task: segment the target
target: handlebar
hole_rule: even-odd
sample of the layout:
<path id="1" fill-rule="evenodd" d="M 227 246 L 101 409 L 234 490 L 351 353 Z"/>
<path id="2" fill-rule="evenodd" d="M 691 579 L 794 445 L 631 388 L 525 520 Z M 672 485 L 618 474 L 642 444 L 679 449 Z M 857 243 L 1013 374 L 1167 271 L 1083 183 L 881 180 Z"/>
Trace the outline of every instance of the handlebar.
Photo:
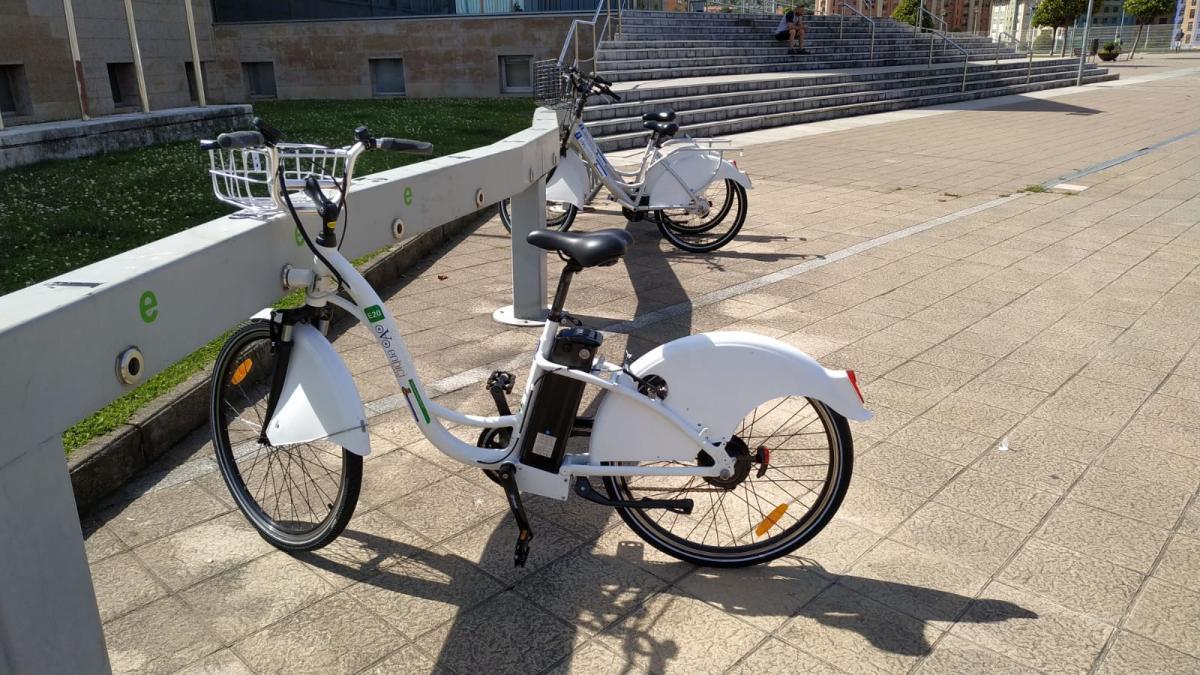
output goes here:
<path id="1" fill-rule="evenodd" d="M 215 142 L 216 146 L 226 150 L 266 146 L 266 141 L 262 133 L 255 131 L 238 131 L 219 134 Z M 202 141 L 201 145 L 202 149 L 216 149 L 211 147 L 207 148 L 203 146 L 207 143 Z"/>
<path id="2" fill-rule="evenodd" d="M 376 147 L 381 150 L 406 153 L 420 155 L 432 155 L 434 147 L 431 143 L 401 138 L 383 137 L 376 139 Z"/>

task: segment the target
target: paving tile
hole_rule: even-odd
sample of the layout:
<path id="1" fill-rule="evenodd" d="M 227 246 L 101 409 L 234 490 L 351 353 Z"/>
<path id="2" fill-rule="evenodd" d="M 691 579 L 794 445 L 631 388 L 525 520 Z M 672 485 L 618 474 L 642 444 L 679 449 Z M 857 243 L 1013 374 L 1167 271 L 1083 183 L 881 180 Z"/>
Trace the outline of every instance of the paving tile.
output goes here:
<path id="1" fill-rule="evenodd" d="M 1181 534 L 1176 534 L 1169 544 L 1163 557 L 1153 572 L 1153 576 L 1200 593 L 1200 539 L 1194 538 Z"/>
<path id="2" fill-rule="evenodd" d="M 108 528 L 131 548 L 220 515 L 228 510 L 225 505 L 209 495 L 206 491 L 191 483 L 183 484 L 151 492 L 128 504 L 117 509 L 108 522 Z"/>
<path id="3" fill-rule="evenodd" d="M 989 573 L 997 571 L 1021 543 L 1022 535 L 1016 531 L 984 519 L 951 509 L 937 503 L 929 503 L 916 512 L 892 537 L 899 542 L 913 547 Z"/>
<path id="4" fill-rule="evenodd" d="M 1071 491 L 1072 498 L 1084 504 L 1110 511 L 1163 528 L 1173 528 L 1194 490 L 1176 483 L 1150 482 L 1124 472 L 1111 471 L 1100 466 L 1092 466 Z"/>
<path id="5" fill-rule="evenodd" d="M 858 463 L 857 471 L 860 475 L 923 497 L 929 497 L 937 491 L 961 469 L 959 465 L 899 446 L 886 443 L 880 443 L 873 446 Z"/>
<path id="6" fill-rule="evenodd" d="M 568 675 L 575 673 L 590 675 L 620 675 L 643 674 L 654 672 L 647 668 L 636 665 L 624 651 L 618 653 L 603 646 L 598 641 L 591 641 L 578 648 L 546 673 L 550 675 Z M 666 655 L 657 652 L 652 660 L 658 668 L 658 672 L 662 671 L 661 661 Z"/>
<path id="7" fill-rule="evenodd" d="M 1158 370 L 1148 369 L 1113 361 L 1094 360 L 1080 372 L 1081 376 L 1100 381 L 1152 392 L 1163 380 L 1166 374 Z"/>
<path id="8" fill-rule="evenodd" d="M 1086 468 L 1085 464 L 1071 460 L 1060 455 L 1046 452 L 1013 450 L 1010 443 L 1009 450 L 1003 451 L 998 448 L 994 448 L 984 453 L 973 468 L 986 474 L 1056 494 L 1064 494 Z"/>
<path id="9" fill-rule="evenodd" d="M 83 527 L 85 551 L 90 564 L 94 564 L 109 557 L 128 550 L 127 546 L 116 535 L 109 526 L 83 525 Z"/>
<path id="10" fill-rule="evenodd" d="M 277 551 L 190 588 L 180 596 L 201 615 L 224 642 L 230 644 L 334 592 L 334 588 L 305 566 L 284 553 Z"/>
<path id="11" fill-rule="evenodd" d="M 175 597 L 165 597 L 105 625 L 104 630 L 110 665 L 113 673 L 170 673 L 221 648 L 221 644 L 209 633 L 202 620 Z"/>
<path id="12" fill-rule="evenodd" d="M 947 398 L 921 416 L 986 437 L 998 439 L 1022 419 L 1021 415 L 975 401 L 959 395 L 954 395 Z"/>
<path id="13" fill-rule="evenodd" d="M 888 379 L 933 391 L 953 391 L 972 379 L 972 374 L 919 361 L 907 361 L 891 370 L 887 374 Z"/>
<path id="14" fill-rule="evenodd" d="M 331 543 L 318 550 L 296 553 L 294 557 L 335 588 L 343 588 L 374 575 L 384 566 L 415 557 L 432 549 L 434 545 L 402 525 L 394 519 L 378 511 L 356 513 L 341 535 Z"/>
<path id="15" fill-rule="evenodd" d="M 937 345 L 915 356 L 915 360 L 966 373 L 975 374 L 981 373 L 995 363 L 996 358 L 975 352 L 957 349 L 943 345 Z"/>
<path id="16" fill-rule="evenodd" d="M 1188 426 L 1193 428 L 1200 429 L 1200 402 L 1155 393 L 1147 402 L 1141 413 L 1149 419 Z"/>
<path id="17" fill-rule="evenodd" d="M 405 636 L 413 638 L 444 624 L 503 590 L 503 585 L 485 574 L 469 562 L 442 549 L 436 549 L 419 555 L 390 563 L 376 575 L 351 587 L 347 592 L 360 604 L 383 618 Z"/>
<path id="18" fill-rule="evenodd" d="M 995 381 L 1048 393 L 1054 392 L 1079 370 L 1070 364 L 1050 364 L 1046 363 L 1035 365 L 1018 361 L 1005 359 L 997 363 L 984 373 L 982 377 Z"/>
<path id="19" fill-rule="evenodd" d="M 964 465 L 971 463 L 994 443 L 991 438 L 977 434 L 946 424 L 919 417 L 901 429 L 892 434 L 887 440 L 891 443 L 901 446 L 957 464 Z"/>
<path id="20" fill-rule="evenodd" d="M 1109 435 L 1115 434 L 1132 416 L 1145 399 L 1146 393 L 1140 390 L 1106 383 L 1082 377 L 1076 377 L 1065 385 L 1032 414 L 1036 417 Z"/>
<path id="21" fill-rule="evenodd" d="M 382 658 L 403 642 L 403 638 L 383 621 L 358 604 L 344 591 L 295 613 L 234 645 L 233 649 L 242 660 L 256 672 L 320 673 L 357 671 Z"/>
<path id="22" fill-rule="evenodd" d="M 1054 510 L 1038 532 L 1039 537 L 1052 543 L 1144 573 L 1149 571 L 1152 564 L 1167 539 L 1167 531 L 1133 520 L 1088 506 L 1068 498 Z"/>
<path id="23" fill-rule="evenodd" d="M 885 377 L 875 379 L 862 386 L 864 399 L 879 403 L 895 409 L 915 414 L 921 413 L 943 397 L 939 393 L 895 381 Z"/>
<path id="24" fill-rule="evenodd" d="M 930 653 L 932 643 L 942 634 L 938 629 L 859 594 L 839 584 L 832 586 L 802 608 L 794 619 L 776 633 L 780 639 L 809 654 L 820 654 L 821 659 L 844 671 L 853 673 L 876 672 L 900 673 L 909 670 L 924 656 Z"/>
<path id="25" fill-rule="evenodd" d="M 575 552 L 562 558 L 516 585 L 515 591 L 570 625 L 585 633 L 594 634 L 626 616 L 652 595 L 666 588 L 665 581 L 617 558 L 597 556 L 586 550 Z"/>
<path id="26" fill-rule="evenodd" d="M 767 564 L 743 568 L 700 568 L 677 583 L 675 588 L 703 601 L 728 615 L 735 616 L 765 631 L 772 631 L 778 628 L 792 615 L 831 583 L 830 579 L 794 558 L 786 557 Z"/>
<path id="27" fill-rule="evenodd" d="M 1133 633 L 1122 630 L 1118 634 L 1112 646 L 1097 671 L 1098 675 L 1132 675 L 1138 673 L 1155 673 L 1165 675 L 1191 675 L 1200 671 L 1200 660 L 1164 646 Z"/>
<path id="28" fill-rule="evenodd" d="M 1114 442 L 1097 461 L 1098 466 L 1152 483 L 1169 484 L 1183 489 L 1195 487 L 1200 481 L 1200 458 L 1193 458 L 1158 449 L 1154 447 L 1141 445 L 1141 438 L 1133 442 L 1123 440 Z"/>
<path id="29" fill-rule="evenodd" d="M 916 672 L 922 675 L 962 675 L 966 673 L 974 673 L 992 675 L 1025 675 L 1036 672 L 1027 666 L 1021 665 L 997 653 L 974 644 L 951 634 L 944 637 L 936 645 L 933 652 L 921 664 Z"/>
<path id="30" fill-rule="evenodd" d="M 531 516 L 531 526 L 535 534 L 535 543 L 531 544 L 530 554 L 524 568 L 518 568 L 513 565 L 513 548 L 519 532 L 511 513 L 500 513 L 490 517 L 480 525 L 463 532 L 448 540 L 443 545 L 448 551 L 473 563 L 493 576 L 507 583 L 512 583 L 535 572 L 580 545 L 580 541 L 563 530 L 536 516 Z"/>
<path id="31" fill-rule="evenodd" d="M 1110 441 L 1109 437 L 1076 427 L 1029 416 L 1008 433 L 1010 449 L 1015 452 L 1046 453 L 1058 454 L 1078 462 L 1089 463 L 1103 452 Z"/>
<path id="32" fill-rule="evenodd" d="M 242 564 L 274 550 L 245 520 L 239 511 L 191 527 L 135 549 L 134 553 L 151 572 L 173 590 L 178 590 Z"/>
<path id="33" fill-rule="evenodd" d="M 859 475 L 854 477 L 852 485 L 838 511 L 838 517 L 862 528 L 885 535 L 894 529 L 924 503 L 924 499 L 918 496 Z"/>
<path id="34" fill-rule="evenodd" d="M 961 637 L 1016 661 L 1039 670 L 1054 672 L 1087 672 L 1100 653 L 1113 628 L 1087 616 L 1061 607 L 1030 593 L 1024 592 L 998 582 L 991 582 L 951 631 L 951 636 Z"/>
<path id="35" fill-rule="evenodd" d="M 1200 593 L 1171 584 L 1156 578 L 1151 578 L 1146 584 L 1129 615 L 1125 628 L 1132 632 L 1194 657 L 1200 657 Z"/>
<path id="36" fill-rule="evenodd" d="M 229 649 L 222 649 L 188 665 L 177 671 L 175 675 L 252 675 L 252 671 Z"/>
<path id="37" fill-rule="evenodd" d="M 840 575 L 838 583 L 881 603 L 943 630 L 948 628 L 980 589 L 988 582 L 988 575 L 978 570 L 960 565 L 942 557 L 917 550 L 890 540 L 885 540 L 863 556 L 854 566 L 851 574 Z"/>
<path id="38" fill-rule="evenodd" d="M 775 638 L 770 638 L 726 672 L 732 675 L 765 675 L 791 673 L 810 673 L 814 675 L 830 675 L 844 672 L 821 660 Z"/>
<path id="39" fill-rule="evenodd" d="M 1085 613 L 1111 624 L 1116 624 L 1127 609 L 1142 581 L 1143 575 L 1128 569 L 1034 538 L 1023 547 L 997 578 L 1007 584 L 1036 593 L 1066 607 Z"/>
<path id="40" fill-rule="evenodd" d="M 637 567 L 665 581 L 675 581 L 693 570 L 696 566 L 668 555 L 645 543 L 627 527 L 619 526 L 607 530 L 592 543 L 589 553 L 595 557 L 619 560 Z M 582 550 L 589 550 L 586 544 Z"/>
<path id="41" fill-rule="evenodd" d="M 879 535 L 835 517 L 818 535 L 792 554 L 817 566 L 818 571 L 831 575 L 841 574 L 848 569 L 855 561 L 881 538 Z"/>
<path id="42" fill-rule="evenodd" d="M 431 674 L 444 675 L 449 675 L 451 671 L 447 670 L 413 645 L 407 645 L 364 670 L 360 671 L 359 675 L 390 675 L 394 673 L 417 674 L 427 675 Z"/>
<path id="43" fill-rule="evenodd" d="M 124 553 L 112 556 L 91 565 L 92 582 L 102 622 L 106 622 L 167 595 L 168 591 L 142 566 L 132 554 Z"/>
<path id="44" fill-rule="evenodd" d="M 499 487 L 490 491 L 459 476 L 451 476 L 415 493 L 384 505 L 381 510 L 424 537 L 436 542 L 445 540 L 464 530 L 479 525 L 491 516 L 509 508 Z"/>
<path id="45" fill-rule="evenodd" d="M 1020 532 L 1030 532 L 1040 523 L 1042 519 L 1057 502 L 1059 498 L 1052 493 L 998 478 L 971 468 L 957 476 L 933 499 L 937 502 L 1000 524 Z"/>
<path id="46" fill-rule="evenodd" d="M 461 615 L 453 622 L 436 629 L 418 639 L 416 643 L 424 652 L 438 654 L 439 665 L 456 672 L 519 673 L 539 672 L 546 669 L 571 651 L 578 640 L 574 630 L 545 611 L 529 604 L 527 600 L 510 591 L 493 597 L 481 605 Z"/>
<path id="47" fill-rule="evenodd" d="M 1200 445 L 1197 441 L 1198 435 L 1196 429 L 1182 425 L 1150 419 L 1136 414 L 1118 437 L 1118 441 L 1165 450 L 1194 459 L 1200 459 Z"/>
<path id="48" fill-rule="evenodd" d="M 1042 401 L 1047 396 L 1046 392 L 989 378 L 986 373 L 985 376 L 971 382 L 959 389 L 957 394 L 967 398 L 973 400 L 1016 413 L 1028 413 Z"/>
<path id="49" fill-rule="evenodd" d="M 417 491 L 447 477 L 447 471 L 438 465 L 429 462 L 404 450 L 398 450 L 366 462 L 363 471 L 363 483 L 360 495 L 360 504 L 368 508 L 389 502 Z"/>

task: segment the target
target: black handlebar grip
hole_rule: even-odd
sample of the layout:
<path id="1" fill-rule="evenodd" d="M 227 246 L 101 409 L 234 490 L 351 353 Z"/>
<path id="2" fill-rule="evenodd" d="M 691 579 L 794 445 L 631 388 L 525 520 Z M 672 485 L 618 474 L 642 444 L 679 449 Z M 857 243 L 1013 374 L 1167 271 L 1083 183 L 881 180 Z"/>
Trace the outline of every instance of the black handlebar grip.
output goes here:
<path id="1" fill-rule="evenodd" d="M 592 77 L 594 81 L 606 86 L 611 86 L 612 82 L 601 76 L 597 74 L 593 74 Z"/>
<path id="2" fill-rule="evenodd" d="M 220 148 L 227 150 L 244 148 L 259 147 L 266 145 L 264 135 L 257 131 L 239 131 L 237 132 L 223 133 L 218 136 L 216 142 Z"/>
<path id="3" fill-rule="evenodd" d="M 431 143 L 420 141 L 398 138 L 385 137 L 377 139 L 377 147 L 382 150 L 422 155 L 432 155 L 434 147 Z"/>
<path id="4" fill-rule="evenodd" d="M 220 149 L 220 146 L 217 141 L 213 140 L 200 140 L 200 151 L 211 151 Z"/>
<path id="5" fill-rule="evenodd" d="M 252 121 L 253 126 L 262 134 L 267 144 L 274 145 L 285 140 L 285 136 L 281 131 L 267 123 L 260 117 L 255 117 Z"/>

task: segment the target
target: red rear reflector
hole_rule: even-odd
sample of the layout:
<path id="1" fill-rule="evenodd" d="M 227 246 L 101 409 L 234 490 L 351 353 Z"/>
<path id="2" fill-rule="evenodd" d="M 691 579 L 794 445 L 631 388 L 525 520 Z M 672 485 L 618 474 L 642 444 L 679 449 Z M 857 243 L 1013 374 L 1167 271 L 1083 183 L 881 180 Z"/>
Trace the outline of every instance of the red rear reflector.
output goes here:
<path id="1" fill-rule="evenodd" d="M 858 384 L 856 375 L 853 370 L 846 370 L 847 376 L 855 391 L 861 403 L 865 403 L 865 401 Z"/>
<path id="2" fill-rule="evenodd" d="M 736 160 L 731 160 L 732 165 L 736 168 L 738 168 Z"/>

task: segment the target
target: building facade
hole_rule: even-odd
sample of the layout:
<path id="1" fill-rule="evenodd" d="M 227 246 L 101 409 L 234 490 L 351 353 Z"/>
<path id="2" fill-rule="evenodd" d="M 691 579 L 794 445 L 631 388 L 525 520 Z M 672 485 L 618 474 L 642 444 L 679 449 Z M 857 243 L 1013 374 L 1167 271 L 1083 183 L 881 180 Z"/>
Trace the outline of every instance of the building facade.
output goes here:
<path id="1" fill-rule="evenodd" d="M 596 0 L 164 0 L 132 0 L 133 20 L 148 106 L 152 110 L 189 106 L 199 101 L 184 1 L 192 4 L 205 98 L 210 103 L 236 103 L 264 99 L 400 97 L 442 97 L 531 96 L 534 61 L 557 57 L 573 20 L 581 17 L 579 6 L 594 11 Z M 0 25 L 0 116 L 5 126 L 140 111 L 143 105 L 124 0 L 3 0 Z M 580 33 L 582 57 L 591 52 L 590 28 Z M 74 25 L 79 59 L 73 59 L 69 30 Z M 66 7 L 73 9 L 74 22 L 67 21 Z"/>

